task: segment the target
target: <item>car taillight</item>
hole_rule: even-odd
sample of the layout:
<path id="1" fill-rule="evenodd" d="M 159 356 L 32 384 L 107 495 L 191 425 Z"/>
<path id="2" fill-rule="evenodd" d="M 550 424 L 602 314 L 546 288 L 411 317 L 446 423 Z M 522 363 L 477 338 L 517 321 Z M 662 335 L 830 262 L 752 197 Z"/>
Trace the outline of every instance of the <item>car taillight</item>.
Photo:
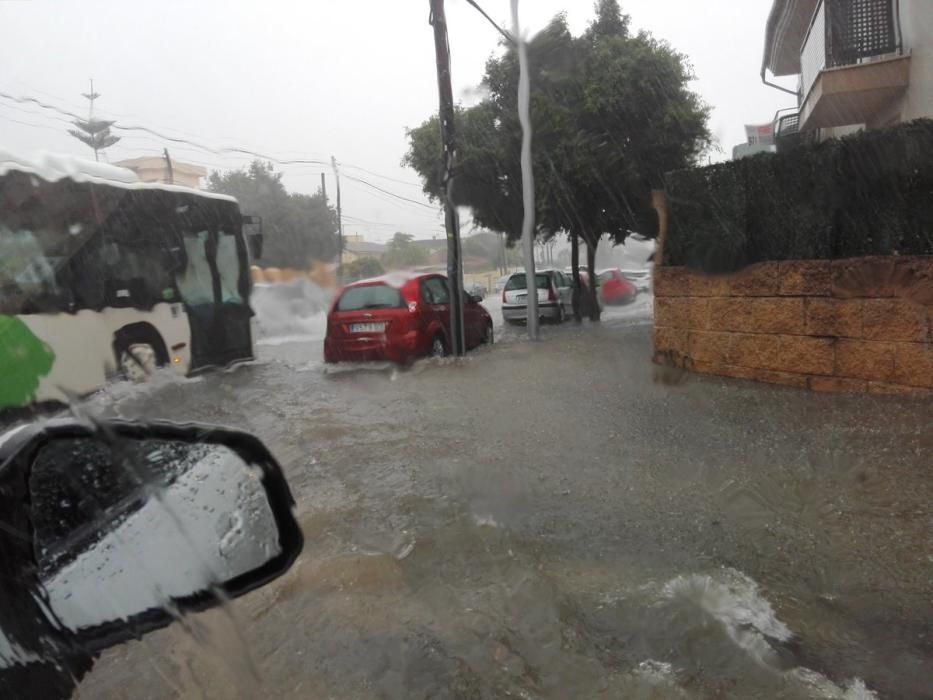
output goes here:
<path id="1" fill-rule="evenodd" d="M 505 303 L 506 301 L 506 292 L 504 287 L 503 286 L 502 297 L 502 302 Z"/>

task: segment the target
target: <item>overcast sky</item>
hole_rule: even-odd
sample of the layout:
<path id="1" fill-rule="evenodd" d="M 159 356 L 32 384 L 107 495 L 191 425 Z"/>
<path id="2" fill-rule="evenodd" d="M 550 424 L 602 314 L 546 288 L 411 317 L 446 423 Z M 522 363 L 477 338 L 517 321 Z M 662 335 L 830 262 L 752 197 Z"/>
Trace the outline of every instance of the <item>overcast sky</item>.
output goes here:
<path id="1" fill-rule="evenodd" d="M 423 237 L 442 234 L 442 221 L 435 208 L 402 201 L 348 178 L 352 176 L 427 205 L 415 173 L 399 165 L 406 148 L 405 129 L 419 124 L 438 108 L 432 28 L 427 24 L 429 0 L 367 0 L 160 2 L 6 0 L 0 3 L 0 93 L 35 97 L 83 115 L 88 78 L 93 77 L 99 94 L 98 113 L 124 124 L 138 124 L 209 147 L 243 147 L 281 159 L 339 159 L 345 175 L 341 182 L 346 233 L 360 232 L 371 240 L 386 240 L 398 229 Z M 735 144 L 745 140 L 743 124 L 770 121 L 777 109 L 792 105 L 793 98 L 761 84 L 759 77 L 765 21 L 772 0 L 621 0 L 636 29 L 647 29 L 690 57 L 697 75 L 695 88 L 713 109 L 710 127 L 727 156 Z M 447 0 L 455 99 L 474 102 L 487 57 L 498 50 L 496 31 L 464 0 Z M 91 151 L 67 134 L 67 120 L 53 112 L 0 99 L 0 147 L 28 156 L 40 149 L 89 156 Z M 175 159 L 216 168 L 241 167 L 250 159 L 167 142 L 147 134 L 119 132 L 123 140 L 107 152 L 109 161 L 159 153 L 166 144 Z M 522 0 L 522 23 L 530 33 L 539 29 L 557 12 L 566 11 L 573 33 L 581 32 L 592 16 L 592 0 Z M 328 195 L 334 196 L 333 174 L 319 165 L 281 166 L 289 190 L 311 192 L 318 188 L 322 171 L 327 173 Z M 509 25 L 509 0 L 480 0 L 480 4 L 504 27 Z"/>

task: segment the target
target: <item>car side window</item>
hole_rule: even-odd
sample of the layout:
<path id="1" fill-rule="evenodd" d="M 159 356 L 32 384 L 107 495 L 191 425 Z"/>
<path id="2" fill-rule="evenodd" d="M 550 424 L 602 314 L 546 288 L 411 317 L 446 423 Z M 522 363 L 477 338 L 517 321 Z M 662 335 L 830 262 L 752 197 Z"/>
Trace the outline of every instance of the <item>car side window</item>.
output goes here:
<path id="1" fill-rule="evenodd" d="M 439 278 L 431 278 L 426 281 L 426 286 L 432 298 L 431 304 L 445 304 L 449 303 L 449 295 L 446 282 Z"/>
<path id="2" fill-rule="evenodd" d="M 435 303 L 432 291 L 428 284 L 428 280 L 422 280 L 419 285 L 420 289 L 420 294 L 422 303 L 429 304 Z"/>

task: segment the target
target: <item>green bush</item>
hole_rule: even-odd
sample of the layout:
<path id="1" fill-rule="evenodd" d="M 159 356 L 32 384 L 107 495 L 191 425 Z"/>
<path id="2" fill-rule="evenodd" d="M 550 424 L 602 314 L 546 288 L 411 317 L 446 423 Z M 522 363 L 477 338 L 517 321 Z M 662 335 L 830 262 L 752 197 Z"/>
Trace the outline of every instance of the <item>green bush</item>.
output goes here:
<path id="1" fill-rule="evenodd" d="M 789 152 L 761 155 L 697 169 L 675 171 L 666 176 L 670 224 L 666 244 L 664 264 L 684 266 L 710 273 L 732 272 L 750 263 L 771 260 L 831 259 L 872 255 L 933 255 L 933 120 L 920 120 L 882 130 L 867 131 L 842 139 L 801 146 Z"/>

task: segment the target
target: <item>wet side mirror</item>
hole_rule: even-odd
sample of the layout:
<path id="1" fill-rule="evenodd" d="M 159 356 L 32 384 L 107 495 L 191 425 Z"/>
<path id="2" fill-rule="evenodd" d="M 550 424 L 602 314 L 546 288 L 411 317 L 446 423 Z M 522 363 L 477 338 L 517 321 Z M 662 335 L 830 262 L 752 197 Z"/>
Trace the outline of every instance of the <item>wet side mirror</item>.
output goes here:
<path id="1" fill-rule="evenodd" d="M 251 260 L 256 260 L 261 259 L 263 250 L 263 233 L 254 233 L 248 235 L 246 238 Z"/>
<path id="2" fill-rule="evenodd" d="M 249 253 L 252 260 L 257 260 L 262 257 L 263 247 L 263 222 L 261 216 L 253 215 L 242 215 L 242 223 Z"/>
<path id="3" fill-rule="evenodd" d="M 279 465 L 258 439 L 244 432 L 207 426 L 113 421 L 92 427 L 69 420 L 26 429 L 32 433 L 20 446 L 12 460 L 27 471 L 35 569 L 46 607 L 57 626 L 73 634 L 87 651 L 96 651 L 168 624 L 186 611 L 203 610 L 254 589 L 284 573 L 298 556 L 304 540 L 292 513 L 293 501 Z"/>

